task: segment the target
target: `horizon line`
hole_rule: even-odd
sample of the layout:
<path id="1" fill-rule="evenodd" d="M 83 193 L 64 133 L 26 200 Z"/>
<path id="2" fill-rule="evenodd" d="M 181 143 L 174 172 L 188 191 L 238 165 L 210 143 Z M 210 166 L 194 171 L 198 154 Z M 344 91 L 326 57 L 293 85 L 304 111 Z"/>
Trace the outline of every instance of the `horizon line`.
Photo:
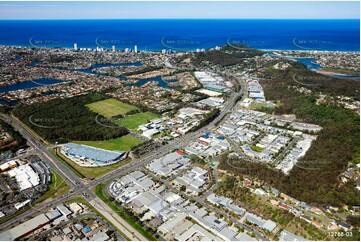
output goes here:
<path id="1" fill-rule="evenodd" d="M 0 19 L 0 21 L 42 21 L 44 20 L 49 21 L 70 20 L 357 20 L 361 20 L 360 18 L 96 18 L 92 18 L 66 19 L 62 19 L 58 18 L 60 19 Z"/>

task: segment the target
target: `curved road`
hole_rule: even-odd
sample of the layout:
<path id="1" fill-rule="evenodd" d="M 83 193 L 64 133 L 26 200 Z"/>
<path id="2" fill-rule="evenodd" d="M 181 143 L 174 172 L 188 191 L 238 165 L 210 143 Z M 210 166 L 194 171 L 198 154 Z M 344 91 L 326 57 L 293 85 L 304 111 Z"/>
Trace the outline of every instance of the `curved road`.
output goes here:
<path id="1" fill-rule="evenodd" d="M 31 216 L 57 205 L 70 199 L 76 195 L 86 193 L 91 203 L 94 207 L 98 208 L 100 213 L 105 213 L 105 217 L 110 218 L 106 211 L 111 211 L 113 210 L 100 200 L 93 191 L 94 187 L 107 181 L 126 174 L 130 171 L 166 154 L 171 150 L 182 148 L 206 131 L 211 129 L 221 120 L 230 112 L 237 102 L 238 98 L 244 94 L 242 90 L 238 93 L 233 93 L 225 106 L 218 116 L 206 126 L 194 132 L 187 134 L 176 140 L 160 148 L 154 153 L 152 153 L 144 158 L 132 162 L 98 178 L 89 182 L 82 180 L 62 163 L 57 161 L 57 160 L 48 150 L 45 146 L 26 130 L 26 127 L 18 120 L 10 116 L 1 113 L 0 118 L 2 119 L 14 127 L 27 140 L 30 147 L 33 148 L 40 157 L 49 167 L 57 172 L 67 183 L 70 187 L 70 191 L 61 197 L 40 204 L 25 212 L 13 219 L 0 225 L 0 231 L 4 230 L 15 225 L 21 221 L 26 219 Z M 127 236 L 131 234 L 129 238 L 133 238 L 137 240 L 144 240 L 145 238 L 136 230 L 123 220 L 117 218 L 113 215 L 116 224 L 119 225 L 120 230 Z M 264 240 L 265 238 L 257 234 L 260 239 Z"/>

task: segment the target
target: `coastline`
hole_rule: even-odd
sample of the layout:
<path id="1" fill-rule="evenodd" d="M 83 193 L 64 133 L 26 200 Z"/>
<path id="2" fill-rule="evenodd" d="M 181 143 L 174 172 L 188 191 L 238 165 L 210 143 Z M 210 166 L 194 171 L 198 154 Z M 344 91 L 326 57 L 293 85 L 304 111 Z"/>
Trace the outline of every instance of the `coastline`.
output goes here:
<path id="1" fill-rule="evenodd" d="M 360 50 L 321 50 L 323 51 L 317 50 L 308 50 L 286 49 L 266 49 L 249 47 L 251 48 L 266 52 L 281 51 L 290 51 L 306 53 L 313 52 L 327 53 L 334 52 L 340 52 L 345 53 L 343 52 L 354 53 L 360 53 Z M 8 45 L 0 44 L 0 47 L 7 47 L 24 48 L 33 49 L 31 48 L 36 48 L 51 49 L 56 48 L 69 50 L 73 50 L 75 48 L 71 46 L 70 47 L 56 46 L 44 46 L 34 47 L 30 45 Z M 171 49 L 168 48 L 169 50 L 176 52 L 193 52 L 198 51 L 195 49 L 179 50 L 175 50 Z M 165 49 L 167 49 L 167 48 L 153 49 L 148 49 L 144 52 L 160 52 Z M 275 55 L 279 55 L 279 57 L 292 58 L 311 58 L 309 57 L 302 57 L 286 56 L 282 56 L 278 54 L 274 53 Z M 94 51 L 95 51 L 97 47 L 98 46 L 95 46 L 91 47 L 81 47 L 84 48 L 90 49 Z M 218 46 L 212 46 L 214 47 L 205 48 L 205 50 L 213 49 Z M 107 48 L 103 50 L 106 51 L 110 51 L 113 49 L 109 48 Z M 123 51 L 126 49 L 124 48 L 120 49 L 117 49 L 117 51 Z M 223 46 L 227 45 L 226 41 Z M 139 49 L 142 46 L 138 46 L 138 51 Z M 144 51 L 145 50 L 140 50 L 140 52 Z"/>
<path id="2" fill-rule="evenodd" d="M 271 52 L 276 51 L 293 51 L 306 53 L 313 52 L 323 53 L 334 52 L 358 52 L 359 54 L 360 50 L 308 50 L 286 49 L 257 49 L 259 50 Z M 298 58 L 311 58 L 309 57 L 299 57 L 287 56 L 283 56 L 281 57 Z M 279 54 L 273 53 L 277 55 Z"/>
<path id="3" fill-rule="evenodd" d="M 275 57 L 287 59 L 293 61 L 298 62 L 300 61 L 296 59 L 311 59 L 314 57 L 294 56 L 285 56 L 274 52 L 284 52 L 291 51 L 295 53 L 299 52 L 300 53 L 313 53 L 317 50 L 288 50 L 266 49 L 257 49 L 265 52 L 270 55 L 271 53 Z M 308 68 L 311 70 L 316 72 L 320 74 L 342 78 L 358 78 L 359 76 L 348 75 L 344 73 L 340 73 L 332 71 L 328 71 L 322 70 L 323 66 L 321 64 L 319 69 L 312 68 L 314 69 Z M 326 50 L 322 51 L 316 51 L 322 53 L 360 53 L 360 51 L 351 51 Z M 76 51 L 71 47 L 35 47 L 41 49 L 55 49 L 53 48 L 62 49 L 65 51 Z M 25 46 L 13 45 L 15 46 L 7 45 L 0 45 L 0 48 L 7 48 L 5 47 L 31 49 L 36 48 L 31 46 Z M 196 52 L 197 50 L 181 50 L 176 51 L 172 50 L 175 53 L 179 53 Z M 165 49 L 153 50 L 149 50 L 149 49 L 145 52 L 152 53 L 159 53 Z M 76 50 L 79 51 L 92 52 L 98 50 L 95 48 L 88 48 L 85 50 Z M 101 51 L 107 52 L 112 51 L 112 49 L 108 48 Z M 211 47 L 205 50 L 214 49 L 216 47 Z M 123 52 L 123 49 L 118 49 L 117 51 Z"/>

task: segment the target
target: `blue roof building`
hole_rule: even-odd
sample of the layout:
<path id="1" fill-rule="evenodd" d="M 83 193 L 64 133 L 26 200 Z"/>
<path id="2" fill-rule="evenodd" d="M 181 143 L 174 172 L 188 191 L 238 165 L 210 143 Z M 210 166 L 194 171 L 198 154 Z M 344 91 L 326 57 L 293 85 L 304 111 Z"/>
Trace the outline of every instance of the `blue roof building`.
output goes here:
<path id="1" fill-rule="evenodd" d="M 68 156 L 76 159 L 85 160 L 89 160 L 95 163 L 104 163 L 113 162 L 119 160 L 127 152 L 119 151 L 110 151 L 102 149 L 89 146 L 76 144 L 72 143 L 68 143 L 64 145 L 63 144 L 62 151 Z"/>

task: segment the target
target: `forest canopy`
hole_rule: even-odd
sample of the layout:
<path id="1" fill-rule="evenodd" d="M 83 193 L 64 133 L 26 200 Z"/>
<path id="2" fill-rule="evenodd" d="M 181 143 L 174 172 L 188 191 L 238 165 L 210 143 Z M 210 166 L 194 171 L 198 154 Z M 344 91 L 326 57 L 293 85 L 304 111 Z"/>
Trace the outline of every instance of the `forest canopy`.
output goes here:
<path id="1" fill-rule="evenodd" d="M 41 103 L 36 103 L 29 105 L 19 105 L 13 110 L 13 114 L 45 139 L 51 141 L 57 141 L 66 142 L 74 140 L 86 140 L 93 141 L 113 139 L 124 135 L 128 133 L 128 130 L 115 124 L 110 120 L 89 110 L 85 105 L 94 102 L 105 99 L 104 95 L 96 94 L 87 94 L 89 95 L 75 97 L 64 99 L 57 99 Z"/>

